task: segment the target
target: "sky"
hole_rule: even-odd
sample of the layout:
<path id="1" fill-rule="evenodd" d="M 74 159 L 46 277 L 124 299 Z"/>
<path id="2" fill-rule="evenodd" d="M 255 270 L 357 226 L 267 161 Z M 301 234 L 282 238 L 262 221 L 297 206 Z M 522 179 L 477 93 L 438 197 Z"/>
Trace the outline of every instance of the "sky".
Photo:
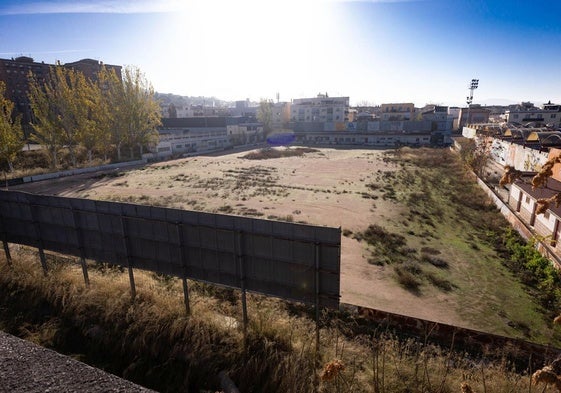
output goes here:
<path id="1" fill-rule="evenodd" d="M 45 0 L 0 0 L 0 59 L 24 55 L 46 63 L 71 62 L 88 57 L 109 64 L 138 67 L 158 92 L 194 96 L 212 96 L 225 100 L 245 100 L 276 99 L 277 92 L 281 101 L 314 96 L 324 92 L 331 96 L 348 96 L 352 105 L 412 102 L 418 107 L 430 104 L 465 106 L 471 79 L 479 79 L 479 84 L 473 95 L 473 103 L 485 105 L 518 103 L 524 101 L 561 103 L 561 1 L 553 0 L 217 0 Z"/>

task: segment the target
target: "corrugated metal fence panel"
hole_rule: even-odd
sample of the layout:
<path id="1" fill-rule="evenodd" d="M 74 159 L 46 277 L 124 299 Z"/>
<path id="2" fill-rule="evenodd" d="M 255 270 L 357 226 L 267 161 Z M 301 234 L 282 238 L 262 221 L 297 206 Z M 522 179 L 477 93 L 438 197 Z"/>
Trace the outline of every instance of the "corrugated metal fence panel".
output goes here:
<path id="1" fill-rule="evenodd" d="M 27 196 L 31 194 L 3 192 L 0 195 L 0 222 L 2 233 L 6 240 L 13 243 L 35 246 L 39 245 L 39 238 L 33 218 L 30 204 Z"/>
<path id="2" fill-rule="evenodd" d="M 95 260 L 125 266 L 130 263 L 132 267 L 180 277 L 184 277 L 237 288 L 244 286 L 247 290 L 306 303 L 315 303 L 317 286 L 320 306 L 337 308 L 339 303 L 340 281 L 340 229 L 215 214 L 119 203 L 34 195 L 18 192 L 0 191 L 0 228 L 10 242 L 25 244 Z M 316 276 L 316 254 L 319 268 Z"/>
<path id="3" fill-rule="evenodd" d="M 78 234 L 74 219 L 72 207 L 70 203 L 71 199 L 48 196 L 30 195 L 31 210 L 36 225 L 40 233 L 42 247 L 49 250 L 74 255 L 79 255 L 80 245 L 78 238 Z"/>

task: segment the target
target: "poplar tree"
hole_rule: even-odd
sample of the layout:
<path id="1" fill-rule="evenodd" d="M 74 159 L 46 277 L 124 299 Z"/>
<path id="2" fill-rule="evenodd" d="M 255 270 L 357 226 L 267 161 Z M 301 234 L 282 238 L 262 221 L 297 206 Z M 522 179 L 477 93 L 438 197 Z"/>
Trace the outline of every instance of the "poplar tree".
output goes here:
<path id="1" fill-rule="evenodd" d="M 58 150 L 62 147 L 63 141 L 63 135 L 60 115 L 57 109 L 58 105 L 57 90 L 55 85 L 50 81 L 43 81 L 37 80 L 30 72 L 29 77 L 29 98 L 32 111 L 32 119 L 31 124 L 33 128 L 31 139 L 44 147 L 47 151 L 49 156 L 51 168 L 54 169 L 58 166 Z"/>
<path id="2" fill-rule="evenodd" d="M 52 86 L 52 90 L 51 103 L 55 105 L 53 109 L 59 117 L 65 145 L 69 151 L 73 167 L 77 166 L 76 149 L 80 141 L 80 136 L 87 132 L 88 116 L 88 109 L 92 106 L 88 106 L 87 99 L 88 82 L 85 77 L 81 72 L 61 66 L 56 66 L 51 69 L 49 82 Z"/>
<path id="3" fill-rule="evenodd" d="M 269 100 L 262 99 L 257 110 L 257 115 L 256 113 L 257 118 L 263 125 L 265 135 L 268 135 L 272 129 L 273 111 L 273 102 Z"/>
<path id="4" fill-rule="evenodd" d="M 12 116 L 15 104 L 5 96 L 6 89 L 4 81 L 0 81 L 0 161 L 7 165 L 9 171 L 13 172 L 13 162 L 18 152 L 22 149 L 24 144 L 23 139 L 23 131 L 21 125 L 21 116 L 19 116 L 14 119 Z"/>
<path id="5" fill-rule="evenodd" d="M 123 80 L 123 91 L 119 117 L 122 129 L 125 133 L 126 141 L 130 149 L 130 158 L 133 158 L 134 147 L 138 145 L 140 152 L 140 156 L 142 156 L 144 146 L 149 146 L 157 144 L 159 135 L 156 129 L 161 123 L 161 118 L 159 105 L 154 96 L 154 92 L 153 88 L 139 69 L 135 67 L 126 67 L 124 71 Z"/>

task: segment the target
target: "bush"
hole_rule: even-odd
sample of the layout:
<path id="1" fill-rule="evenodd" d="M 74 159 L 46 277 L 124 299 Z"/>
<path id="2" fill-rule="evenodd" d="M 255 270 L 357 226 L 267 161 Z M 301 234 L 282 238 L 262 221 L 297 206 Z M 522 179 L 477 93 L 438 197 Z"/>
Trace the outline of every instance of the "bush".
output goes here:
<path id="1" fill-rule="evenodd" d="M 435 257 L 431 255 L 423 254 L 421 258 L 422 262 L 430 263 L 432 265 L 438 268 L 448 268 L 450 264 L 446 261 L 440 258 Z"/>
<path id="2" fill-rule="evenodd" d="M 397 278 L 399 285 L 408 290 L 415 293 L 418 292 L 421 282 L 414 274 L 409 271 L 402 265 L 397 265 L 399 266 L 395 266 L 394 271 L 396 272 Z"/>

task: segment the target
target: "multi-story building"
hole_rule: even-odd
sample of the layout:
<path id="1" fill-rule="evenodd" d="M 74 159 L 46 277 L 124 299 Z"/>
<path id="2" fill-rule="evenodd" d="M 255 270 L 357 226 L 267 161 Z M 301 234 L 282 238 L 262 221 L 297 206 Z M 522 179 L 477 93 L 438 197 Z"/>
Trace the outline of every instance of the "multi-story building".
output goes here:
<path id="1" fill-rule="evenodd" d="M 460 130 L 465 126 L 470 124 L 487 123 L 489 122 L 490 110 L 486 108 L 482 107 L 478 104 L 472 104 L 467 108 L 460 108 L 459 122 L 458 126 Z"/>
<path id="2" fill-rule="evenodd" d="M 349 101 L 349 97 L 330 97 L 326 94 L 318 94 L 317 98 L 309 98 L 293 99 L 290 109 L 291 116 L 290 117 L 292 122 L 339 122 L 343 123 L 348 121 Z"/>
<path id="3" fill-rule="evenodd" d="M 31 122 L 31 110 L 28 96 L 29 88 L 29 75 L 31 74 L 38 82 L 44 82 L 48 76 L 50 68 L 54 66 L 43 62 L 34 62 L 32 57 L 21 56 L 14 59 L 0 59 L 0 80 L 6 84 L 6 95 L 15 105 L 15 112 L 22 115 L 22 124 L 27 137 L 30 131 L 29 123 Z M 89 59 L 84 59 L 76 62 L 63 64 L 62 66 L 74 69 L 84 73 L 88 78 L 95 79 L 96 75 L 104 64 L 98 61 Z M 120 79 L 121 76 L 121 66 L 111 65 L 104 66 L 115 71 Z"/>
<path id="4" fill-rule="evenodd" d="M 22 56 L 15 59 L 0 59 L 0 80 L 4 82 L 6 86 L 6 97 L 14 103 L 14 109 L 16 113 L 22 115 L 22 123 L 26 136 L 29 136 L 30 129 L 29 124 L 31 120 L 31 110 L 28 96 L 29 88 L 29 74 L 33 75 L 39 82 L 44 82 L 49 73 L 49 65 L 44 63 L 39 63 L 35 62 L 29 57 Z"/>
<path id="5" fill-rule="evenodd" d="M 272 105 L 272 118 L 271 122 L 273 129 L 280 129 L 287 128 L 290 122 L 291 116 L 291 103 L 287 102 L 277 102 Z"/>
<path id="6" fill-rule="evenodd" d="M 91 80 L 96 80 L 98 74 L 101 70 L 103 66 L 110 71 L 113 70 L 116 74 L 119 80 L 123 79 L 122 78 L 122 67 L 117 65 L 104 64 L 103 62 L 92 59 L 83 59 L 78 61 L 70 63 L 64 63 L 63 66 L 67 68 L 73 69 L 80 72 L 84 75 Z"/>
<path id="7" fill-rule="evenodd" d="M 505 114 L 507 123 L 527 125 L 529 123 L 536 127 L 547 126 L 554 128 L 561 128 L 561 105 L 553 104 L 549 102 L 540 108 L 536 107 L 532 102 L 522 102 L 521 104 L 511 105 Z"/>
<path id="8" fill-rule="evenodd" d="M 431 122 L 431 131 L 450 132 L 452 131 L 454 117 L 448 113 L 448 107 L 444 106 L 436 105 L 428 105 L 421 109 L 421 114 L 422 120 L 427 120 Z"/>
<path id="9" fill-rule="evenodd" d="M 381 120 L 386 121 L 395 121 L 412 120 L 415 112 L 415 108 L 413 103 L 390 103 L 386 104 L 382 104 L 380 110 Z"/>

